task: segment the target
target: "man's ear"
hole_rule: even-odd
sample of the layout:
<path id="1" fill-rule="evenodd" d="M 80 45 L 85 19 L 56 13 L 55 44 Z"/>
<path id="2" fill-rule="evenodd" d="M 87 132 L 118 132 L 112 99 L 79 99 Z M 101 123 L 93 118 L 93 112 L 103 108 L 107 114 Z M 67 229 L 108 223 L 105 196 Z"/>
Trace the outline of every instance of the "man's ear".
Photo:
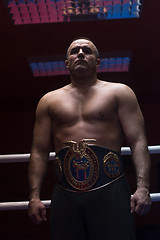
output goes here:
<path id="1" fill-rule="evenodd" d="M 68 60 L 65 60 L 65 65 L 68 70 Z"/>
<path id="2" fill-rule="evenodd" d="M 99 68 L 100 62 L 100 58 L 97 58 L 97 68 Z"/>

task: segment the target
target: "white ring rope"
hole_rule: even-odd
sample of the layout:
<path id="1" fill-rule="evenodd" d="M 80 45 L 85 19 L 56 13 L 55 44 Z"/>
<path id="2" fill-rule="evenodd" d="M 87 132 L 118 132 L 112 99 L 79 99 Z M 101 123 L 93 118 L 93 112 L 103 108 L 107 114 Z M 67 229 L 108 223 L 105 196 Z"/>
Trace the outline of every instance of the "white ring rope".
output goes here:
<path id="1" fill-rule="evenodd" d="M 0 203 L 0 211 L 15 210 L 24 210 L 28 209 L 28 206 L 29 202 L 27 201 L 24 201 L 20 202 L 4 202 Z M 50 206 L 51 200 L 46 200 L 42 201 L 42 202 L 46 208 L 49 208 Z"/>
<path id="2" fill-rule="evenodd" d="M 30 157 L 30 156 L 29 152 L 28 154 L 12 154 L 4 155 L 0 155 L 0 163 L 5 163 L 22 162 L 28 162 Z M 155 145 L 157 146 L 148 146 L 148 147 L 150 154 L 159 154 L 160 152 L 160 145 Z M 121 154 L 124 155 L 131 155 L 131 151 L 129 147 L 122 147 L 121 150 Z M 54 160 L 55 156 L 55 152 L 51 152 L 49 156 L 49 160 Z"/>
<path id="3" fill-rule="evenodd" d="M 21 201 L 23 202 L 4 202 L 0 203 L 0 211 L 18 210 L 24 210 L 28 209 L 28 203 L 30 202 L 26 201 Z M 151 200 L 152 202 L 156 202 L 160 201 L 160 193 L 152 193 L 150 194 Z M 46 208 L 49 208 L 50 206 L 51 200 L 46 200 L 42 201 L 42 202 Z"/>

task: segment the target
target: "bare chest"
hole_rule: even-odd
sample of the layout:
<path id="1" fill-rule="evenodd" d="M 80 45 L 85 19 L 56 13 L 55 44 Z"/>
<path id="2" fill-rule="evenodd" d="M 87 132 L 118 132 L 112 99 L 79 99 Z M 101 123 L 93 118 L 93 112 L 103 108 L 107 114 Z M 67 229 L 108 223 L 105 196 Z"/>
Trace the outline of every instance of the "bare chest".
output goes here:
<path id="1" fill-rule="evenodd" d="M 50 110 L 54 120 L 58 122 L 58 123 L 65 124 L 74 122 L 82 120 L 84 121 L 105 120 L 113 120 L 115 117 L 117 113 L 117 107 L 116 102 L 113 96 L 106 96 L 103 94 L 96 94 L 92 95 L 80 97 L 70 96 L 64 96 L 62 99 L 58 98 L 55 103 L 51 106 Z"/>

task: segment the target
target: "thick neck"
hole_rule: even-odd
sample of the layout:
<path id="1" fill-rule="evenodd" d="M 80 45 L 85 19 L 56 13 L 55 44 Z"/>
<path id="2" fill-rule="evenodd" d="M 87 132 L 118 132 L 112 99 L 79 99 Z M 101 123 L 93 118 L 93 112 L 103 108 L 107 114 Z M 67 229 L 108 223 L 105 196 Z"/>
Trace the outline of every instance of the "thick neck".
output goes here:
<path id="1" fill-rule="evenodd" d="M 95 74 L 89 77 L 80 76 L 78 77 L 73 77 L 71 74 L 71 82 L 72 86 L 78 88 L 79 90 L 83 90 L 87 89 L 92 86 L 96 84 L 97 82 L 97 74 Z"/>

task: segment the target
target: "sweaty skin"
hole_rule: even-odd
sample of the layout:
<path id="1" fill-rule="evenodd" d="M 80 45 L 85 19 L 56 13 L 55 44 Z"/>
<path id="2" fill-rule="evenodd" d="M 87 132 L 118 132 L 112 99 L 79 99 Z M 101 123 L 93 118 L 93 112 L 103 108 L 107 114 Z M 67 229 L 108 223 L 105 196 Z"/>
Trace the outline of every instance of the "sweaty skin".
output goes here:
<path id="1" fill-rule="evenodd" d="M 29 211 L 29 215 L 33 222 L 37 224 L 46 220 L 46 213 L 45 208 L 40 199 L 40 194 L 41 186 L 46 170 L 50 148 L 54 142 L 55 152 L 64 147 L 64 142 L 71 140 L 78 142 L 83 139 L 96 139 L 96 145 L 100 145 L 118 152 L 120 152 L 124 138 L 126 139 L 132 151 L 132 156 L 136 171 L 137 179 L 137 190 L 131 198 L 131 212 L 135 212 L 142 215 L 149 211 L 151 203 L 149 195 L 149 177 L 150 161 L 144 127 L 144 120 L 135 95 L 131 89 L 125 85 L 103 81 L 97 79 L 96 68 L 98 68 L 100 61 L 97 55 L 96 49 L 92 41 L 81 39 L 73 42 L 68 49 L 67 54 L 66 66 L 70 72 L 71 84 L 57 90 L 47 93 L 40 101 L 37 107 L 36 116 L 36 120 L 34 129 L 33 142 L 29 167 L 30 196 Z"/>

